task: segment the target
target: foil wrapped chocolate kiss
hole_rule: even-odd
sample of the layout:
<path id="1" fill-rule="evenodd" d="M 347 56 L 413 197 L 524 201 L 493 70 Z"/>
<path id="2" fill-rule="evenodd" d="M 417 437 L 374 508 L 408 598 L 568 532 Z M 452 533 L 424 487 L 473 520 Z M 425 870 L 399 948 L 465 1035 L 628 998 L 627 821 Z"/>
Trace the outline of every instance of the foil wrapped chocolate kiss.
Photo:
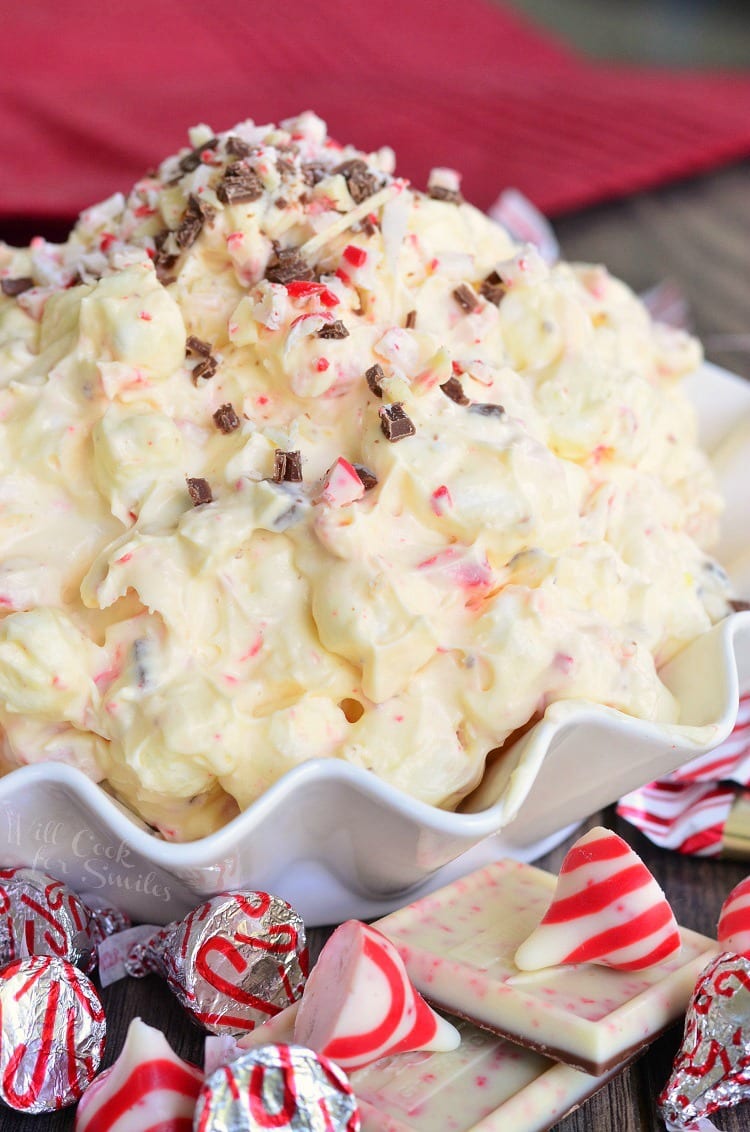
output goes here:
<path id="1" fill-rule="evenodd" d="M 726 951 L 712 961 L 699 978 L 686 1017 L 683 1043 L 675 1061 L 670 1079 L 658 1099 L 661 1114 L 670 1132 L 713 1129 L 713 1125 L 707 1118 L 711 1112 L 736 1105 L 750 1098 L 750 959 Z"/>
<path id="2" fill-rule="evenodd" d="M 303 921 L 288 903 L 265 892 L 231 891 L 212 898 L 189 914 L 183 921 L 155 930 L 153 936 L 132 946 L 124 964 L 126 973 L 138 977 L 153 971 L 164 976 L 177 998 L 201 1026 L 213 1033 L 241 1036 L 299 999 L 308 973 L 308 958 Z"/>
<path id="3" fill-rule="evenodd" d="M 47 955 L 65 959 L 87 973 L 97 965 L 97 945 L 109 934 L 123 930 L 129 923 L 128 918 L 115 909 L 105 907 L 94 909 L 64 883 L 44 873 L 25 867 L 0 869 L 0 966 L 30 955 Z"/>

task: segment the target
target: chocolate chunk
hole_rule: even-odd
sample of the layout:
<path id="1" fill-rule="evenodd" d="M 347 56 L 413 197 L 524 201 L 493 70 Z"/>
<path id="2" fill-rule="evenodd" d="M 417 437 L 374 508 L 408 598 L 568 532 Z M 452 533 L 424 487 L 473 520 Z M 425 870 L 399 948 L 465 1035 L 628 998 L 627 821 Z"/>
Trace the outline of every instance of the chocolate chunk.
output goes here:
<path id="1" fill-rule="evenodd" d="M 373 489 L 377 485 L 378 481 L 376 476 L 369 469 L 362 465 L 356 464 L 352 465 L 363 485 L 366 492 Z"/>
<path id="2" fill-rule="evenodd" d="M 274 454 L 274 467 L 273 478 L 274 482 L 302 482 L 301 454 L 299 450 L 285 451 L 277 449 Z"/>
<path id="3" fill-rule="evenodd" d="M 274 283 L 286 284 L 293 281 L 308 281 L 314 279 L 314 272 L 307 262 L 300 256 L 296 248 L 279 248 L 273 254 L 266 269 L 265 278 Z"/>
<path id="4" fill-rule="evenodd" d="M 476 414 L 486 416 L 505 417 L 505 411 L 502 405 L 490 403 L 472 403 L 469 407 L 469 411 Z"/>
<path id="5" fill-rule="evenodd" d="M 187 485 L 190 496 L 194 506 L 198 506 L 212 502 L 213 498 L 210 486 L 206 479 L 198 477 L 187 477 Z"/>
<path id="6" fill-rule="evenodd" d="M 295 162 L 289 157 L 285 156 L 277 157 L 276 165 L 278 170 L 282 176 L 289 176 L 295 172 Z"/>
<path id="7" fill-rule="evenodd" d="M 482 283 L 480 287 L 480 294 L 489 302 L 498 305 L 505 295 L 507 291 L 507 287 L 498 273 L 493 270 Z"/>
<path id="8" fill-rule="evenodd" d="M 34 287 L 35 283 L 33 278 L 26 276 L 18 276 L 16 277 L 5 277 L 0 280 L 0 289 L 5 296 L 10 297 L 15 297 Z"/>
<path id="9" fill-rule="evenodd" d="M 175 233 L 175 240 L 179 248 L 183 251 L 191 247 L 199 235 L 204 225 L 205 219 L 204 213 L 200 203 L 195 196 L 191 195 L 189 199 L 188 206 Z"/>
<path id="10" fill-rule="evenodd" d="M 238 161 L 228 167 L 223 178 L 216 191 L 218 199 L 228 205 L 256 200 L 263 196 L 264 190 L 263 184 L 256 172 L 242 161 Z"/>
<path id="11" fill-rule="evenodd" d="M 276 208 L 282 210 L 286 209 L 288 206 L 288 201 L 283 197 L 278 197 L 274 203 Z"/>
<path id="12" fill-rule="evenodd" d="M 365 377 L 368 385 L 372 393 L 378 398 L 382 398 L 382 389 L 381 382 L 385 379 L 385 374 L 380 364 L 377 363 L 365 371 Z"/>
<path id="13" fill-rule="evenodd" d="M 338 319 L 331 322 L 325 323 L 317 332 L 316 337 L 323 339 L 342 339 L 349 336 L 349 331 L 341 320 Z"/>
<path id="14" fill-rule="evenodd" d="M 750 601 L 738 599 L 729 600 L 729 606 L 733 612 L 741 612 L 750 610 Z"/>
<path id="15" fill-rule="evenodd" d="M 316 162 L 308 162 L 302 164 L 302 175 L 306 184 L 313 187 L 328 175 L 328 169 L 323 164 Z"/>
<path id="16" fill-rule="evenodd" d="M 410 310 L 406 316 L 405 322 L 405 326 L 407 329 L 411 329 L 415 328 L 416 324 L 417 314 L 416 310 Z"/>
<path id="17" fill-rule="evenodd" d="M 463 203 L 464 199 L 460 191 L 437 185 L 428 186 L 428 194 L 430 198 L 457 204 Z"/>
<path id="18" fill-rule="evenodd" d="M 379 231 L 379 227 L 375 219 L 372 215 L 368 215 L 355 227 L 370 237 L 374 236 Z"/>
<path id="19" fill-rule="evenodd" d="M 251 145 L 237 135 L 230 135 L 225 142 L 225 150 L 228 155 L 240 158 L 244 158 L 250 155 L 253 151 Z"/>
<path id="20" fill-rule="evenodd" d="M 218 362 L 216 358 L 210 355 L 193 368 L 191 376 L 193 384 L 197 385 L 198 381 L 202 379 L 206 381 L 214 377 L 218 367 Z"/>
<path id="21" fill-rule="evenodd" d="M 240 420 L 235 411 L 231 403 L 225 403 L 216 410 L 213 415 L 213 419 L 217 427 L 223 433 L 228 434 L 240 427 Z"/>
<path id="22" fill-rule="evenodd" d="M 357 205 L 376 192 L 379 187 L 379 182 L 364 160 L 356 158 L 344 162 L 335 167 L 332 172 L 342 174 L 345 178 L 350 195 Z"/>
<path id="23" fill-rule="evenodd" d="M 451 400 L 460 405 L 470 405 L 470 400 L 464 392 L 463 387 L 458 377 L 452 376 L 448 381 L 440 385 L 441 391 Z"/>
<path id="24" fill-rule="evenodd" d="M 181 158 L 179 162 L 179 167 L 182 174 L 188 173 L 194 171 L 203 161 L 203 154 L 218 145 L 218 138 L 214 136 Z"/>
<path id="25" fill-rule="evenodd" d="M 186 341 L 186 352 L 198 355 L 205 358 L 211 355 L 212 348 L 211 344 L 192 335 L 189 335 Z"/>
<path id="26" fill-rule="evenodd" d="M 414 435 L 416 431 L 414 424 L 404 411 L 401 403 L 395 403 L 389 406 L 382 406 L 379 410 L 381 428 L 385 436 L 389 441 L 394 443 L 404 438 Z"/>
<path id="27" fill-rule="evenodd" d="M 479 304 L 479 298 L 471 287 L 464 282 L 452 291 L 452 296 L 461 308 L 467 313 L 473 312 Z"/>

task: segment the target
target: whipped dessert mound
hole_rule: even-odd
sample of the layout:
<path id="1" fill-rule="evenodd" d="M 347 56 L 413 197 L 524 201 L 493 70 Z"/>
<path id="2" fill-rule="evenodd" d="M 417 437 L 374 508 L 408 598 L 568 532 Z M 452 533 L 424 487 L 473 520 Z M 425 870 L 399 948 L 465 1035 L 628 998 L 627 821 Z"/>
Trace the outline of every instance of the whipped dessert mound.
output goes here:
<path id="1" fill-rule="evenodd" d="M 0 246 L 0 714 L 5 768 L 52 758 L 81 767 L 171 840 L 201 836 L 252 803 L 286 771 L 312 758 L 344 758 L 431 805 L 453 808 L 480 781 L 487 755 L 554 700 L 584 698 L 651 721 L 675 721 L 677 705 L 659 677 L 659 665 L 729 611 L 727 576 L 708 554 L 721 506 L 679 378 L 700 364 L 695 340 L 652 322 L 638 298 L 599 266 L 547 263 L 462 199 L 456 174 L 437 169 L 424 194 L 396 176 L 390 149 L 367 155 L 327 138 L 325 124 L 309 112 L 275 127 L 245 122 L 222 134 L 197 126 L 187 147 L 133 187 L 83 212 L 64 245 Z"/>

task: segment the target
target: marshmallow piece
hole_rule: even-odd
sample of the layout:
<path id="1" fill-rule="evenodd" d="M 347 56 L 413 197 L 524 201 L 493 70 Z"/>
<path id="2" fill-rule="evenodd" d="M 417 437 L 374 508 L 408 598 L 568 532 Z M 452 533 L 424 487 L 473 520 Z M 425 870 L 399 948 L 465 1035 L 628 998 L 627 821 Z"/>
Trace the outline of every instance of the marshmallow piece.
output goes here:
<path id="1" fill-rule="evenodd" d="M 130 1024 L 122 1051 L 114 1064 L 95 1079 L 80 1101 L 76 1115 L 75 1132 L 167 1132 L 192 1125 L 193 1114 L 204 1076 L 199 1068 L 184 1061 L 175 1054 L 160 1031 L 135 1018 Z"/>
<path id="2" fill-rule="evenodd" d="M 379 932 L 355 919 L 340 925 L 329 939 L 309 977 L 298 1010 L 294 1026 L 294 1041 L 326 1056 L 348 1071 L 363 1067 L 380 1058 L 396 1053 L 418 1050 L 448 1051 L 458 1046 L 460 1038 L 456 1028 L 432 1011 L 413 986 L 396 948 Z"/>
<path id="3" fill-rule="evenodd" d="M 717 938 L 723 949 L 750 958 L 750 877 L 747 877 L 732 889 L 721 908 L 717 928 Z"/>
<path id="4" fill-rule="evenodd" d="M 656 880 L 635 852 L 615 833 L 596 826 L 574 844 L 563 861 L 552 902 L 538 926 L 516 951 L 515 963 L 521 970 L 532 971 L 560 964 L 595 963 L 625 971 L 642 970 L 677 954 L 681 945 L 677 925 L 671 908 Z"/>

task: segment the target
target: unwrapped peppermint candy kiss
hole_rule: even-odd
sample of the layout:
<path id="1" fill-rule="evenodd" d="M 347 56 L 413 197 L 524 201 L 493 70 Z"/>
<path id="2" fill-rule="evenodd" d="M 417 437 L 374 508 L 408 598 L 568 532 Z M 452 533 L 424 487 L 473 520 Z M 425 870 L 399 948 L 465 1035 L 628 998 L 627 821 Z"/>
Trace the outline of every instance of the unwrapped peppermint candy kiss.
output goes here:
<path id="1" fill-rule="evenodd" d="M 81 971 L 66 960 L 47 956 L 32 956 L 11 962 L 0 973 L 0 1100 L 15 1110 L 35 1114 L 53 1111 L 77 1102 L 95 1076 L 103 1054 L 106 1026 L 102 1004 L 91 982 Z"/>
<path id="2" fill-rule="evenodd" d="M 626 971 L 644 969 L 677 953 L 682 944 L 673 912 L 663 892 L 646 866 L 621 837 L 602 827 L 596 827 L 576 841 L 564 858 L 552 902 L 539 925 L 521 945 L 514 956 L 520 970 L 531 971 L 554 965 L 591 962 Z"/>
<path id="3" fill-rule="evenodd" d="M 750 1098 L 750 960 L 738 955 L 722 953 L 708 965 L 698 980 L 686 1017 L 682 1046 L 675 1060 L 671 1076 L 658 1099 L 661 1114 L 668 1128 L 674 1132 L 714 1128 L 706 1118 L 715 1110 L 733 1106 Z"/>
<path id="4" fill-rule="evenodd" d="M 138 977 L 152 971 L 163 974 L 177 998 L 201 1026 L 215 1034 L 242 1035 L 299 999 L 308 973 L 308 958 L 303 921 L 288 903 L 265 892 L 231 891 L 212 898 L 189 914 L 183 921 L 155 930 L 152 938 L 134 945 L 125 962 L 125 972 Z"/>
<path id="5" fill-rule="evenodd" d="M 128 917 L 109 907 L 94 909 L 64 883 L 44 873 L 25 867 L 0 869 L 0 965 L 31 955 L 50 955 L 65 959 L 89 973 L 96 965 L 98 944 L 110 933 L 122 930 L 129 925 Z"/>
<path id="6" fill-rule="evenodd" d="M 358 1106 L 347 1077 L 339 1067 L 324 1057 L 297 1045 L 269 1044 L 245 1052 L 237 1059 L 217 1069 L 205 1082 L 200 1094 L 195 1114 L 194 1132 L 258 1132 L 272 1128 L 280 1132 L 357 1132 L 361 1128 Z"/>
<path id="7" fill-rule="evenodd" d="M 197 1098 L 205 1076 L 199 1068 L 184 1061 L 176 1055 L 160 1031 L 135 1018 L 130 1024 L 122 1051 L 113 1065 L 98 1076 L 85 1093 L 76 1111 L 75 1132 L 184 1132 L 191 1127 Z"/>
<path id="8" fill-rule="evenodd" d="M 294 1025 L 294 1041 L 326 1055 L 348 1072 L 361 1068 L 380 1058 L 398 1053 L 419 1050 L 445 1051 L 457 1048 L 461 1038 L 455 1027 L 434 1012 L 413 986 L 397 949 L 381 932 L 353 919 L 337 928 L 325 945 L 311 973 L 300 1001 Z"/>
<path id="9" fill-rule="evenodd" d="M 723 949 L 750 958 L 750 877 L 747 877 L 732 889 L 722 906 L 717 927 L 717 939 Z"/>

